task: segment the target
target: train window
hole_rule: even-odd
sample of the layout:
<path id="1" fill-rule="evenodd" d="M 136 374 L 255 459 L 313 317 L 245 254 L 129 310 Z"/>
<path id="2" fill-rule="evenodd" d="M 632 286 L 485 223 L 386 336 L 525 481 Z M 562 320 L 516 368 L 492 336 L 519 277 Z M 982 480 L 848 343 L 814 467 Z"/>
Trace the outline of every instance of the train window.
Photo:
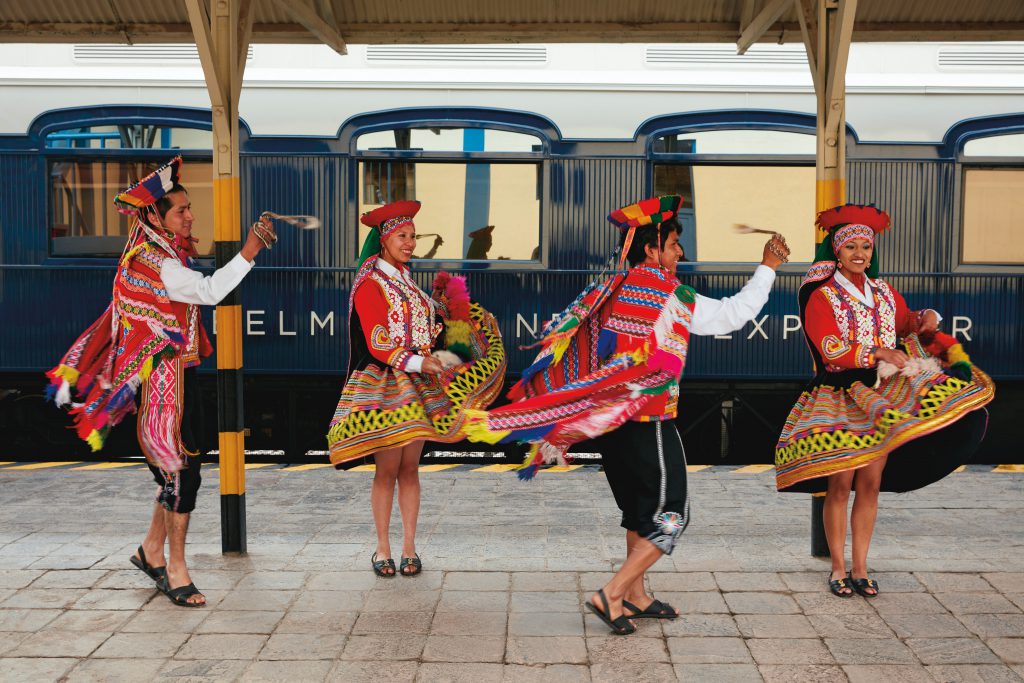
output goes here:
<path id="1" fill-rule="evenodd" d="M 212 133 L 208 130 L 189 128 L 179 128 L 145 124 L 86 126 L 60 130 L 49 133 L 45 139 L 46 149 L 201 149 L 208 150 L 212 148 Z"/>
<path id="2" fill-rule="evenodd" d="M 793 261 L 811 261 L 814 253 L 815 170 L 812 166 L 665 164 L 654 165 L 654 194 L 679 194 L 684 198 L 680 216 L 684 229 L 681 238 L 686 260 L 705 262 L 757 262 L 761 260 L 764 241 L 752 235 L 739 233 L 733 228 L 737 223 L 775 230 L 785 235 L 791 248 Z"/>
<path id="3" fill-rule="evenodd" d="M 1024 264 L 1024 223 L 1018 217 L 1024 214 L 1024 168 L 968 168 L 964 170 L 962 262 L 970 264 Z"/>
<path id="4" fill-rule="evenodd" d="M 98 160 L 54 160 L 49 164 L 50 240 L 53 256 L 96 256 L 107 257 L 119 255 L 124 247 L 129 227 L 129 218 L 116 211 L 112 201 L 116 193 L 152 171 L 167 160 L 149 162 Z M 210 255 L 213 250 L 213 217 L 212 162 L 189 161 L 182 166 L 181 183 L 188 190 L 195 219 L 192 235 L 200 239 L 196 247 L 201 255 Z"/>
<path id="5" fill-rule="evenodd" d="M 419 239 L 414 259 L 535 260 L 539 258 L 540 230 L 540 164 L 533 162 L 505 163 L 470 162 L 404 162 L 363 160 L 359 162 L 360 192 L 359 214 L 369 211 L 386 202 L 416 198 L 423 204 L 415 220 Z M 367 227 L 360 225 L 359 243 L 365 238 Z M 383 179 L 392 179 L 389 185 Z"/>
<path id="6" fill-rule="evenodd" d="M 685 154 L 744 155 L 760 156 L 765 155 L 814 155 L 816 151 L 816 141 L 813 131 L 809 133 L 769 130 L 741 130 L 731 129 L 688 132 L 661 136 L 653 141 L 652 152 L 659 154 L 681 153 Z"/>
<path id="7" fill-rule="evenodd" d="M 357 151 L 378 151 L 411 150 L 426 152 L 533 152 L 543 151 L 543 144 L 539 137 L 523 133 L 493 129 L 440 127 L 422 127 L 378 131 L 361 135 L 356 139 Z"/>
<path id="8" fill-rule="evenodd" d="M 1024 134 L 1006 134 L 973 139 L 966 142 L 963 149 L 963 156 L 968 157 L 1015 157 L 1024 158 Z"/>

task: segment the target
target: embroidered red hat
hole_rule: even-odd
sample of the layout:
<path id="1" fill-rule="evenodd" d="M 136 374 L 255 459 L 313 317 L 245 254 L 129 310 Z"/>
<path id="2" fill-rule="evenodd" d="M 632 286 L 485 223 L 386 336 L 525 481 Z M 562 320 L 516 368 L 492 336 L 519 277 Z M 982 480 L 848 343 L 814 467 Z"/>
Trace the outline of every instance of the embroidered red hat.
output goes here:
<path id="1" fill-rule="evenodd" d="M 621 230 L 652 224 L 658 224 L 670 219 L 676 215 L 682 204 L 682 198 L 678 195 L 667 195 L 646 199 L 611 212 L 607 219 Z"/>
<path id="2" fill-rule="evenodd" d="M 891 219 L 887 213 L 872 205 L 845 204 L 822 211 L 818 214 L 815 225 L 825 231 L 827 231 L 836 226 L 847 224 L 855 224 L 869 226 L 877 235 L 890 227 Z"/>
<path id="3" fill-rule="evenodd" d="M 115 196 L 114 203 L 120 213 L 131 215 L 137 210 L 153 204 L 169 192 L 179 181 L 180 169 L 183 163 L 182 156 L 176 156 L 167 163 Z"/>
<path id="4" fill-rule="evenodd" d="M 413 224 L 413 218 L 421 208 L 421 202 L 413 200 L 401 200 L 380 207 L 362 215 L 360 221 L 365 225 L 378 228 L 382 239 L 387 237 L 390 233 L 402 226 Z"/>

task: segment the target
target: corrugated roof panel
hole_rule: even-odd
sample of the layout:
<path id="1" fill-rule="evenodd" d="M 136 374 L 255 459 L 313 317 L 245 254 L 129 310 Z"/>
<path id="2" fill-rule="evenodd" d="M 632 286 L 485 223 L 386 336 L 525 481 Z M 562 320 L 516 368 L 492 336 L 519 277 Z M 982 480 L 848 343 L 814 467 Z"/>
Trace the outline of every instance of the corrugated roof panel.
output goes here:
<path id="1" fill-rule="evenodd" d="M 518 2 L 474 0 L 315 0 L 311 6 L 318 8 L 327 24 L 334 24 L 349 43 L 473 43 L 595 41 L 606 42 L 731 42 L 738 36 L 743 4 L 737 0 L 559 0 L 522 0 Z M 147 3 L 136 0 L 3 0 L 0 4 L 0 40 L 84 42 L 91 39 L 108 43 L 113 35 L 134 42 L 168 42 L 169 37 L 188 43 L 189 22 L 184 2 Z M 1004 40 L 1024 38 L 1024 3 L 1019 0 L 987 0 L 978 3 L 959 0 L 859 0 L 854 39 L 889 40 L 978 40 L 990 35 Z M 284 6 L 272 0 L 253 0 L 255 42 L 318 42 Z M 795 10 L 788 9 L 765 40 L 783 38 L 788 42 L 799 42 Z M 755 16 L 769 0 L 755 0 Z M 109 33 L 96 27 L 110 26 Z"/>

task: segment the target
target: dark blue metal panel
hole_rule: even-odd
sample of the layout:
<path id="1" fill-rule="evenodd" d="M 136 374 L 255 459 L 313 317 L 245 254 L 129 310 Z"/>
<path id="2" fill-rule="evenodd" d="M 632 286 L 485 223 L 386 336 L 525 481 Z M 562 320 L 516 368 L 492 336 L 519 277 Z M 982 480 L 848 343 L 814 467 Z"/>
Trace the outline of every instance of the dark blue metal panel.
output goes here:
<path id="1" fill-rule="evenodd" d="M 0 154 L 0 264 L 40 264 L 47 254 L 48 223 L 46 211 L 48 186 L 45 163 L 42 157 L 35 154 Z"/>
<path id="2" fill-rule="evenodd" d="M 78 336 L 102 313 L 110 301 L 110 288 L 114 273 L 113 268 L 56 268 L 37 266 L 15 267 L 0 265 L 0 371 L 42 371 L 52 368 Z"/>
<path id="3" fill-rule="evenodd" d="M 847 166 L 848 201 L 856 203 L 873 204 L 888 212 L 892 218 L 892 229 L 878 240 L 881 272 L 898 273 L 931 273 L 948 271 L 954 249 L 952 224 L 954 163 L 950 162 L 930 161 L 852 161 Z"/>
<path id="4" fill-rule="evenodd" d="M 260 256 L 258 266 L 274 267 L 336 268 L 353 259 L 344 255 L 345 231 L 356 229 L 347 224 L 343 190 L 347 159 L 337 156 L 242 156 L 241 160 L 241 237 L 245 236 L 248 227 L 265 210 L 286 215 L 304 214 L 318 216 L 324 224 L 318 231 L 302 231 L 281 223 L 277 227 L 280 237 L 273 250 Z"/>
<path id="5" fill-rule="evenodd" d="M 618 232 L 606 219 L 609 212 L 645 197 L 645 161 L 638 159 L 560 159 L 550 163 L 550 170 L 552 191 L 544 233 L 549 245 L 549 267 L 562 270 L 578 269 L 601 270 L 617 244 Z"/>

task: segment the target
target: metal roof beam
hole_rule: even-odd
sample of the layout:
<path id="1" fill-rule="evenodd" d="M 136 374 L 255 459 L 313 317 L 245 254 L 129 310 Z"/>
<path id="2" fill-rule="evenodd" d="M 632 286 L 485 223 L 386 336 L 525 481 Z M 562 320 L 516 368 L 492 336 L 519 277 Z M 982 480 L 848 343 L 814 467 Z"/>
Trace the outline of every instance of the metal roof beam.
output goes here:
<path id="1" fill-rule="evenodd" d="M 324 44 L 330 47 L 341 55 L 347 54 L 347 45 L 335 26 L 330 25 L 324 20 L 316 9 L 305 0 L 276 0 L 277 5 L 291 16 Z"/>
<path id="2" fill-rule="evenodd" d="M 737 54 L 743 55 L 750 46 L 762 37 L 772 25 L 776 23 L 785 12 L 792 7 L 793 0 L 771 0 L 763 8 L 759 14 L 753 19 L 742 33 L 737 41 Z"/>

